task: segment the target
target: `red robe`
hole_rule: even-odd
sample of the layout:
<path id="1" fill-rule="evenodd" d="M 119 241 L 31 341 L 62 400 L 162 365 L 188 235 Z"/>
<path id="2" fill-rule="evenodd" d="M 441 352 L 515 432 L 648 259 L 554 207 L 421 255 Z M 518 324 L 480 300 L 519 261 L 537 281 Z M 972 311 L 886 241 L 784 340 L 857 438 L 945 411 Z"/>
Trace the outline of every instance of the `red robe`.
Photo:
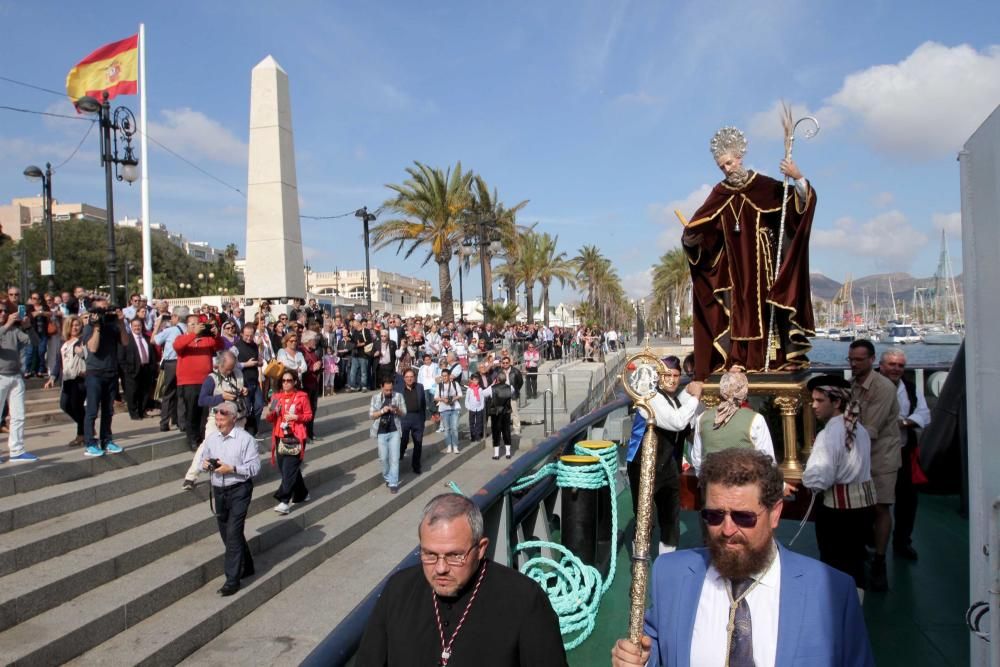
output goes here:
<path id="1" fill-rule="evenodd" d="M 766 359 L 771 304 L 776 306 L 776 332 L 779 342 L 776 358 L 771 360 L 770 370 L 789 370 L 807 365 L 806 352 L 812 347 L 807 337 L 815 332 L 809 281 L 808 245 L 816 199 L 810 183 L 805 201 L 801 200 L 790 183 L 780 272 L 775 277 L 774 268 L 781 214 L 782 182 L 751 171 L 747 184 L 737 189 L 724 182 L 718 183 L 688 224 L 692 234 L 703 234 L 699 246 L 686 248 L 693 282 L 693 328 L 695 348 L 695 379 L 704 379 L 711 373 L 739 363 L 751 371 L 763 371 Z M 740 232 L 734 231 L 738 219 Z"/>

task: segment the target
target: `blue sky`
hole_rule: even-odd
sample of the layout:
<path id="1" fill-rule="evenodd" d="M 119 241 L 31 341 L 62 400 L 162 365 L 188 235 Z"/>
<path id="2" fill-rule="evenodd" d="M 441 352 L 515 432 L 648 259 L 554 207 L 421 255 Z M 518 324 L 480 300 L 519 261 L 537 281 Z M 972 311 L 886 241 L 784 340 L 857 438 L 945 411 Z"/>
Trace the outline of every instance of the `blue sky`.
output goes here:
<path id="1" fill-rule="evenodd" d="M 962 143 L 1000 101 L 1000 2 L 613 2 L 327 2 L 126 3 L 99 17 L 92 4 L 0 2 L 0 19 L 7 29 L 0 45 L 0 75 L 63 91 L 67 70 L 97 46 L 135 33 L 140 20 L 147 24 L 150 135 L 218 177 L 245 191 L 250 68 L 271 53 L 290 75 L 301 214 L 330 215 L 381 203 L 414 159 L 444 168 L 458 161 L 484 176 L 506 203 L 531 200 L 519 221 L 559 235 L 561 248 L 571 257 L 583 243 L 597 244 L 614 263 L 632 296 L 647 292 L 649 268 L 664 250 L 678 244 L 680 229 L 672 210 L 692 211 L 719 177 L 707 144 L 717 127 L 733 123 L 747 131 L 751 143 L 746 163 L 774 176 L 782 153 L 776 104 L 781 99 L 818 116 L 824 128 L 816 139 L 796 142 L 796 160 L 819 194 L 810 260 L 814 269 L 836 279 L 892 270 L 930 276 L 935 269 L 941 228 L 947 230 L 954 263 L 960 269 L 958 152 Z M 245 199 L 151 145 L 151 219 L 194 240 L 245 245 Z M 0 111 L 0 201 L 36 193 L 20 174 L 26 164 L 63 161 L 82 138 L 86 123 Z M 359 222 L 349 219 L 302 222 L 307 259 L 315 271 L 363 267 Z M 102 204 L 104 194 L 95 133 L 54 179 L 56 199 Z M 71 108 L 65 99 L 0 81 L 0 104 L 63 113 Z M 435 268 L 387 249 L 374 254 L 372 265 L 437 281 Z M 138 216 L 138 187 L 117 186 L 116 214 Z M 467 298 L 478 296 L 478 279 L 467 279 Z M 138 97 L 120 97 L 116 101 L 138 109 Z"/>

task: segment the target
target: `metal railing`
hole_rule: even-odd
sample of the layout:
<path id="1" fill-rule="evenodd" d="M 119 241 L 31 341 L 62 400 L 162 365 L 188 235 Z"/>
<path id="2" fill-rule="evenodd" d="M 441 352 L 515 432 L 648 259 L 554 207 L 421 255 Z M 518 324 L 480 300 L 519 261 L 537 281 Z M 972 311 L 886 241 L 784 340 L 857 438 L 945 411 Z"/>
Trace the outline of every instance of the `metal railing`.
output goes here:
<path id="1" fill-rule="evenodd" d="M 502 564 L 516 567 L 513 546 L 529 536 L 550 537 L 546 513 L 554 507 L 557 489 L 554 478 L 549 477 L 515 497 L 509 490 L 519 479 L 534 472 L 554 458 L 572 449 L 573 444 L 587 437 L 592 426 L 607 419 L 613 412 L 627 407 L 631 401 L 622 395 L 610 402 L 585 414 L 540 442 L 535 448 L 519 457 L 504 472 L 490 480 L 477 492 L 468 496 L 483 512 L 486 535 L 490 538 L 489 557 Z M 396 572 L 420 564 L 416 546 L 315 648 L 301 664 L 306 667 L 348 666 L 358 648 L 368 620 L 389 578 Z"/>
<path id="2" fill-rule="evenodd" d="M 542 394 L 542 401 L 543 437 L 547 437 L 550 433 L 550 419 L 554 427 L 555 411 L 553 392 L 549 389 L 545 389 Z M 547 406 L 551 406 L 549 410 L 546 410 Z"/>

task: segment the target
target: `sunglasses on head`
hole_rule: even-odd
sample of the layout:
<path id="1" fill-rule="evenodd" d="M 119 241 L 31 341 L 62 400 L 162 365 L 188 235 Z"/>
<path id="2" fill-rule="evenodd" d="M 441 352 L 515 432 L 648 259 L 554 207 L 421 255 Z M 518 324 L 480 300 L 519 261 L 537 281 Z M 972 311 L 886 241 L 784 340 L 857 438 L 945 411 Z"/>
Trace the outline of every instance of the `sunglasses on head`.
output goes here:
<path id="1" fill-rule="evenodd" d="M 701 510 L 702 519 L 710 526 L 718 526 L 722 524 L 727 513 L 735 525 L 741 528 L 752 528 L 756 526 L 758 516 L 766 510 L 759 512 L 755 512 L 747 510 L 733 510 L 729 511 L 720 509 L 712 509 L 706 508 Z"/>

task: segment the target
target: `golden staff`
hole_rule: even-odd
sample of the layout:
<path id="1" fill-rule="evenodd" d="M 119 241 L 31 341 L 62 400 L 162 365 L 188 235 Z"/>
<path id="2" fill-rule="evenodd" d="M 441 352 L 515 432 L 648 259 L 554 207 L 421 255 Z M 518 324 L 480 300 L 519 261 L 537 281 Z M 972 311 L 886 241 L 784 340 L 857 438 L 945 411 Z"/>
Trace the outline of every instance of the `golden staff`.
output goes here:
<path id="1" fill-rule="evenodd" d="M 650 566 L 650 538 L 652 526 L 652 510 L 657 448 L 654 429 L 655 418 L 650 402 L 656 395 L 659 377 L 666 372 L 666 366 L 648 347 L 648 336 L 646 348 L 641 352 L 629 358 L 622 372 L 622 383 L 626 392 L 635 402 L 636 409 L 643 408 L 647 417 L 646 429 L 641 442 L 641 462 L 637 506 L 636 529 L 632 558 L 632 579 L 630 595 L 629 638 L 638 648 L 642 636 L 646 597 Z"/>

